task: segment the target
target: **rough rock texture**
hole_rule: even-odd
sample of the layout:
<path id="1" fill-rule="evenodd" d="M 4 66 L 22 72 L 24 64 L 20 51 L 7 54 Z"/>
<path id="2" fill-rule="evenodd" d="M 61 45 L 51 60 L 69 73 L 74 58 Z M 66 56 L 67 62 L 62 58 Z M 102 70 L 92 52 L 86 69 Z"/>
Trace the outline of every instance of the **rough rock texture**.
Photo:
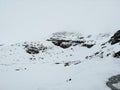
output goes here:
<path id="1" fill-rule="evenodd" d="M 35 47 L 28 47 L 26 51 L 27 53 L 32 54 L 38 54 L 39 53 L 39 49 Z"/>
<path id="2" fill-rule="evenodd" d="M 72 44 L 70 40 L 50 40 L 48 41 L 52 41 L 53 44 L 57 46 L 61 46 L 60 47 L 65 49 L 66 48 L 70 48 L 68 47 L 72 46 Z"/>
<path id="3" fill-rule="evenodd" d="M 72 33 L 64 32 L 59 32 L 57 33 L 53 33 L 53 34 L 50 39 L 47 39 L 47 41 L 50 41 L 55 45 L 65 49 L 70 47 L 71 46 L 81 45 L 83 47 L 91 48 L 92 47 L 96 44 L 92 42 L 95 42 L 93 40 L 89 41 L 86 41 L 82 35 L 81 37 L 81 34 Z"/>
<path id="4" fill-rule="evenodd" d="M 118 58 L 120 58 L 120 51 L 116 52 L 113 56 L 113 57 Z"/>
<path id="5" fill-rule="evenodd" d="M 109 41 L 110 44 L 111 42 L 111 45 L 115 44 L 119 42 L 120 42 L 120 30 L 118 30 L 111 38 Z"/>
<path id="6" fill-rule="evenodd" d="M 85 47 L 90 48 L 94 46 L 96 44 L 84 44 L 81 46 Z"/>
<path id="7" fill-rule="evenodd" d="M 62 42 L 60 45 L 60 47 L 64 48 L 68 48 L 73 45 L 72 44 L 71 42 L 70 42 Z"/>
<path id="8" fill-rule="evenodd" d="M 13 70 L 20 73 L 19 75 L 23 74 L 23 75 L 26 79 L 26 75 L 28 75 L 26 82 L 25 80 L 24 82 L 28 84 L 27 79 L 28 80 L 32 80 L 33 82 L 29 84 L 25 87 L 24 83 L 23 83 L 22 88 L 26 90 L 27 87 L 30 90 L 35 90 L 33 89 L 40 90 L 50 90 L 48 89 L 55 90 L 67 90 L 65 89 L 72 90 L 77 90 L 75 89 L 84 90 L 111 90 L 109 89 L 116 90 L 120 90 L 120 75 L 117 74 L 120 74 L 120 60 L 115 58 L 120 58 L 120 51 L 119 49 L 120 43 L 112 45 L 108 42 L 110 38 L 109 34 L 101 34 L 93 36 L 90 35 L 86 36 L 82 36 L 78 34 L 73 33 L 69 33 L 65 32 L 67 33 L 57 33 L 55 34 L 46 41 L 46 38 L 42 43 L 42 40 L 35 42 L 29 42 L 13 44 L 9 46 L 7 45 L 1 46 L 0 44 L 0 70 L 2 78 L 1 79 L 1 84 L 0 88 L 4 88 L 8 87 L 8 89 L 4 90 L 9 90 L 9 84 L 10 85 L 13 78 L 7 76 L 10 74 L 12 75 L 9 75 L 14 77 L 13 74 L 18 75 L 18 73 L 17 74 L 13 73 Z M 10 90 L 15 90 L 16 88 L 20 89 L 19 84 L 18 82 L 17 87 L 13 84 L 13 88 Z M 66 87 L 67 84 L 67 87 L 71 86 L 74 88 L 64 88 L 62 87 Z M 14 78 L 19 82 L 20 78 Z M 36 86 L 32 86 L 33 84 L 34 83 L 37 83 L 37 86 L 34 84 Z M 49 75 L 54 77 L 56 78 L 49 78 Z M 37 77 L 34 79 L 30 79 L 34 76 Z M 47 89 L 46 87 L 46 83 L 48 84 Z M 46 82 L 41 82 L 41 80 L 45 81 Z M 88 80 L 93 82 L 89 83 Z M 22 71 L 27 71 L 27 73 L 26 73 Z M 111 78 L 108 76 L 112 76 Z M 110 80 L 106 80 L 106 79 L 110 78 L 108 79 Z M 9 80 L 10 82 L 8 82 L 8 78 Z M 112 75 L 116 75 L 118 76 L 115 76 Z M 30 77 L 28 76 L 31 75 Z M 6 85 L 1 85 L 4 84 Z"/>
<path id="9" fill-rule="evenodd" d="M 120 90 L 120 89 L 119 89 L 116 87 L 112 85 L 115 84 L 120 83 L 120 75 L 115 75 L 117 76 L 112 76 L 111 79 L 110 77 L 106 83 L 107 86 L 113 90 Z"/>
<path id="10" fill-rule="evenodd" d="M 48 48 L 42 44 L 30 43 L 24 43 L 24 45 L 23 45 L 25 50 L 26 50 L 27 53 L 32 54 L 38 54 L 41 50 L 43 52 Z"/>

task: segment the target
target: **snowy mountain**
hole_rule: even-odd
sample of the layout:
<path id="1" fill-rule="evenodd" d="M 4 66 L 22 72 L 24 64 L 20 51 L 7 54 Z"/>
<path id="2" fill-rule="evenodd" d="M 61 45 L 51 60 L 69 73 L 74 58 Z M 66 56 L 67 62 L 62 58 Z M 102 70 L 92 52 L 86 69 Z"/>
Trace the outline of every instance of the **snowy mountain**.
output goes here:
<path id="1" fill-rule="evenodd" d="M 80 33 L 74 32 L 58 32 L 54 33 L 50 36 L 47 37 L 48 39 L 31 42 L 26 41 L 24 42 L 8 45 L 0 45 L 0 90 L 120 90 L 120 29 L 116 32 L 111 34 L 109 33 L 101 33 L 98 35 L 84 35 Z"/>

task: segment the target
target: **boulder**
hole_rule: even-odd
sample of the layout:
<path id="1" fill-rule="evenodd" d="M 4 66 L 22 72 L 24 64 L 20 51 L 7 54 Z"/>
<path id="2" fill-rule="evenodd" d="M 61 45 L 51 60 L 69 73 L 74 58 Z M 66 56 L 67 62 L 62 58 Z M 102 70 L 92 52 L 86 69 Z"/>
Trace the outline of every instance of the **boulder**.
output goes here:
<path id="1" fill-rule="evenodd" d="M 113 57 L 118 58 L 120 58 L 120 51 L 119 51 L 115 53 L 114 53 Z"/>
<path id="2" fill-rule="evenodd" d="M 106 85 L 110 88 L 112 89 L 110 90 L 120 90 L 120 89 L 114 86 L 114 84 L 120 83 L 120 75 L 118 75 L 110 77 L 106 83 Z"/>
<path id="3" fill-rule="evenodd" d="M 120 42 L 120 30 L 118 30 L 111 38 L 108 42 L 112 44 L 111 45 L 115 44 Z"/>

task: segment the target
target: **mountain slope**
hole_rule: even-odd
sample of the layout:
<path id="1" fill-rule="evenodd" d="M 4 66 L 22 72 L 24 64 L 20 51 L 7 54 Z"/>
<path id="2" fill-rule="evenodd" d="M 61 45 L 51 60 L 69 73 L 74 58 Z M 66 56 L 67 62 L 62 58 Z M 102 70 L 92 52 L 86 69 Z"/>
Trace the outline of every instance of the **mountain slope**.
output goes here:
<path id="1" fill-rule="evenodd" d="M 26 42 L 8 45 L 1 45 L 0 48 L 0 90 L 102 90 L 111 90 L 109 89 L 116 90 L 120 90 L 120 88 L 119 81 L 120 83 L 119 77 L 117 77 L 117 81 L 112 81 L 109 78 L 116 75 L 119 76 L 120 72 L 120 60 L 119 62 L 120 57 L 119 50 L 120 52 L 119 46 L 120 48 L 120 36 L 119 38 L 120 32 L 118 31 L 114 34 L 102 33 L 98 35 L 91 35 L 85 36 L 79 33 L 69 32 L 61 32 L 53 33 L 47 40 L 32 42 Z"/>

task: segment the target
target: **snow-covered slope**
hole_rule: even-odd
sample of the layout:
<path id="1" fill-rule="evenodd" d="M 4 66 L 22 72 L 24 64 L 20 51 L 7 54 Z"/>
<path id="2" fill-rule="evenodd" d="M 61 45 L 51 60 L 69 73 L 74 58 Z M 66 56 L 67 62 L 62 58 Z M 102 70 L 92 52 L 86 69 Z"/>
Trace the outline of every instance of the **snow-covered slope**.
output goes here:
<path id="1" fill-rule="evenodd" d="M 81 33 L 67 32 L 60 32 L 54 33 L 46 40 L 41 40 L 34 42 L 25 42 L 8 45 L 0 45 L 0 90 L 111 90 L 109 89 L 116 90 L 120 90 L 120 77 L 116 77 L 120 74 L 120 41 L 120 32 L 118 31 L 114 34 L 102 33 L 98 35 L 82 35 Z M 109 79 L 114 78 L 111 80 Z"/>

